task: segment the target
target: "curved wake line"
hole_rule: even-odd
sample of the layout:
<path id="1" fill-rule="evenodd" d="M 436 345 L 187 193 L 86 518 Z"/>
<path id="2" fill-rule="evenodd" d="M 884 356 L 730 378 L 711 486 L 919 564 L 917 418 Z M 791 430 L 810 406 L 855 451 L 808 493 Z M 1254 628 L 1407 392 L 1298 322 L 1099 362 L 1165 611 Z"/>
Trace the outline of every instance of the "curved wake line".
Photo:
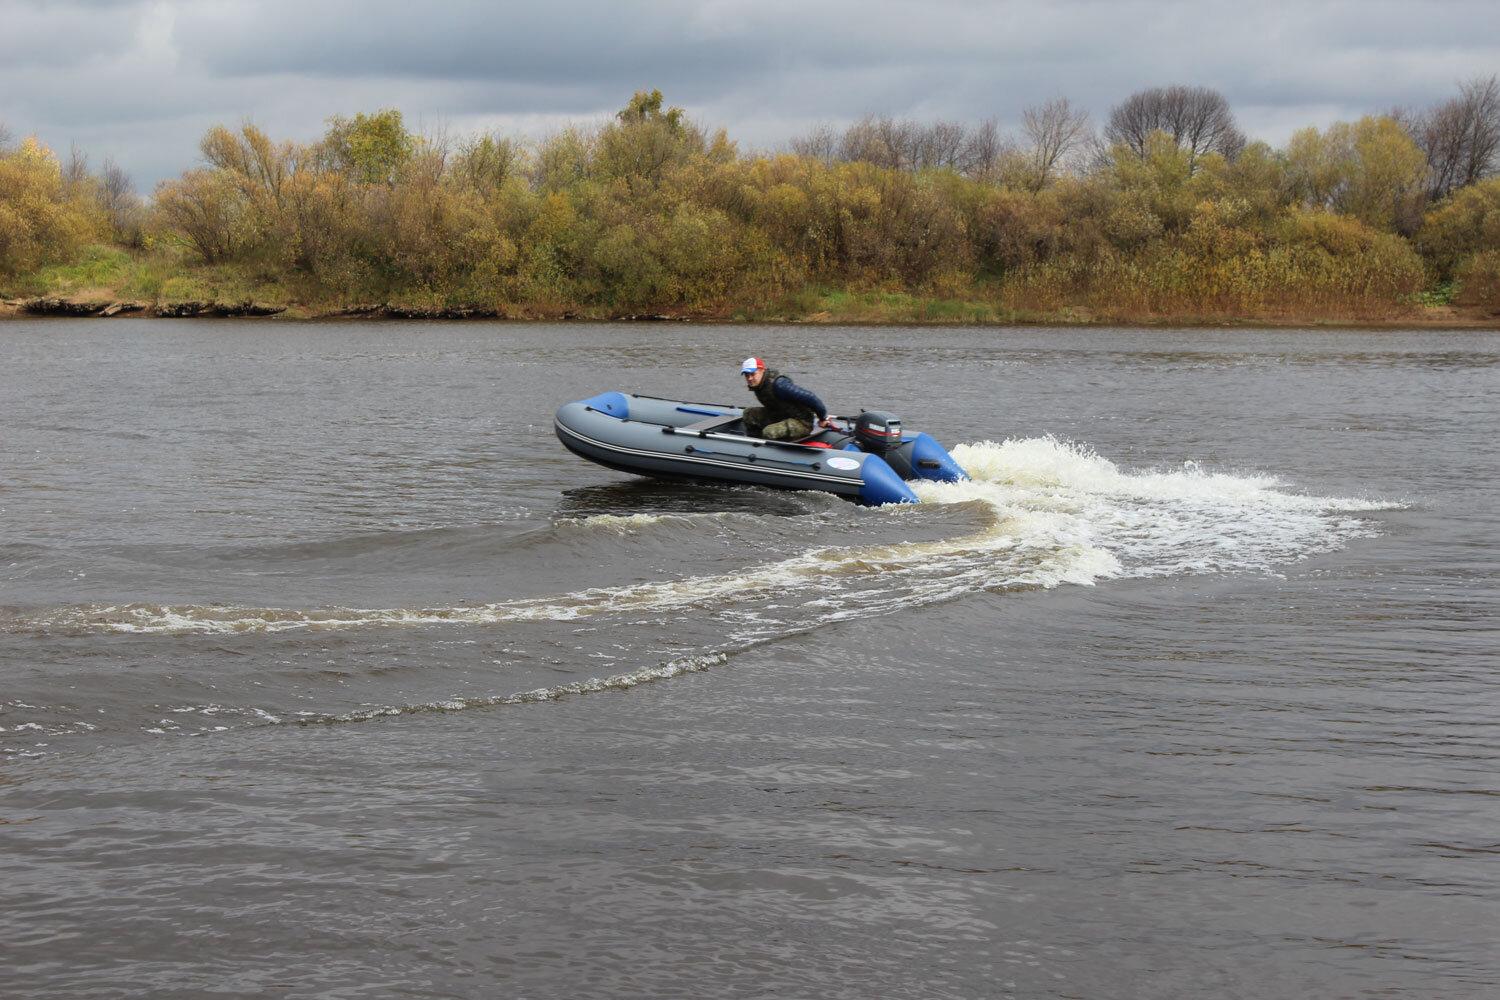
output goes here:
<path id="1" fill-rule="evenodd" d="M 714 652 L 684 657 L 604 677 L 597 677 L 504 695 L 457 697 L 421 704 L 376 706 L 335 713 L 298 712 L 290 715 L 253 706 L 239 709 L 219 704 L 158 707 L 168 715 L 140 726 L 140 730 L 151 735 L 197 737 L 214 735 L 241 728 L 331 725 L 362 722 L 380 718 L 463 711 L 472 709 L 553 702 L 575 696 L 625 690 L 690 673 L 703 672 L 729 661 L 730 653 Z M 0 732 L 53 738 L 98 730 L 96 726 L 75 721 L 60 723 L 23 722 L 0 728 Z M 0 759 L 42 758 L 49 755 L 35 749 L 0 745 Z"/>
<path id="2" fill-rule="evenodd" d="M 914 483 L 925 504 L 981 503 L 989 510 L 988 522 L 976 532 L 947 540 L 810 548 L 792 557 L 726 574 L 650 582 L 464 607 L 413 609 L 326 608 L 317 610 L 141 605 L 59 608 L 26 627 L 128 633 L 239 633 L 411 626 L 562 622 L 609 614 L 675 614 L 688 610 L 718 612 L 811 590 L 799 605 L 824 622 L 861 617 L 894 606 L 918 606 L 983 590 L 1050 588 L 1066 583 L 1090 585 L 1101 579 L 1244 571 L 1264 572 L 1374 532 L 1374 527 L 1351 512 L 1389 509 L 1400 504 L 1343 498 L 1320 498 L 1284 492 L 1275 477 L 1206 472 L 1189 462 L 1176 471 L 1126 472 L 1086 448 L 1048 438 L 958 445 L 952 454 L 974 477 L 965 483 Z M 626 534 L 666 521 L 726 517 L 715 513 L 602 515 L 568 523 L 586 530 Z M 768 632 L 736 621 L 739 638 L 761 638 Z M 902 516 L 902 508 L 884 508 L 893 518 Z"/>
<path id="3" fill-rule="evenodd" d="M 683 658 L 602 678 L 594 678 L 507 695 L 458 698 L 418 705 L 374 707 L 342 713 L 321 715 L 309 714 L 290 719 L 274 719 L 268 724 L 327 725 L 366 721 L 377 718 L 538 703 L 558 701 L 568 697 L 612 691 L 621 691 L 673 677 L 704 671 L 728 661 L 728 654 L 721 652 Z"/>

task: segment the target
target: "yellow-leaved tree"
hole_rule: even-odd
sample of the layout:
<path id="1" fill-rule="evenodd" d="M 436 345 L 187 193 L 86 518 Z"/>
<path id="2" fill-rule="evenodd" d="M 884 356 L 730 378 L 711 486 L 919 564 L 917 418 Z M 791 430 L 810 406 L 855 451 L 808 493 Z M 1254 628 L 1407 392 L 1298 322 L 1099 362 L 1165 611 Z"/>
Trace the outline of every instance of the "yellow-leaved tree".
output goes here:
<path id="1" fill-rule="evenodd" d="M 16 275 L 44 265 L 72 260 L 89 243 L 101 237 L 105 222 L 89 191 L 66 185 L 58 161 L 48 148 L 30 137 L 14 149 L 0 156 L 0 274 Z"/>
<path id="2" fill-rule="evenodd" d="M 1391 118 L 1366 116 L 1356 123 L 1336 122 L 1323 132 L 1313 127 L 1294 133 L 1287 150 L 1287 180 L 1308 207 L 1321 208 L 1352 216 L 1376 230 L 1409 233 L 1419 224 L 1427 158 L 1403 127 Z"/>

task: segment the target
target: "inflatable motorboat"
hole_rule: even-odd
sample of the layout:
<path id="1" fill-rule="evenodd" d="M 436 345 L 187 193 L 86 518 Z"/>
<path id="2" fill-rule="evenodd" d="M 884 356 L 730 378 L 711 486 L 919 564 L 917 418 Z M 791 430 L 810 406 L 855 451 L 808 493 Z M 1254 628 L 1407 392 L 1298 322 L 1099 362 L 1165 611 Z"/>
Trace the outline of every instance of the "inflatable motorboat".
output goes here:
<path id="1" fill-rule="evenodd" d="M 855 418 L 831 416 L 833 429 L 820 429 L 799 441 L 776 441 L 746 435 L 740 407 L 694 403 L 608 391 L 588 399 L 564 404 L 556 411 L 555 434 L 570 451 L 603 466 L 633 474 L 665 478 L 733 481 L 787 489 L 810 489 L 834 493 L 868 506 L 919 502 L 906 480 L 958 481 L 969 477 L 936 440 L 924 433 L 903 432 L 899 418 L 887 413 L 867 410 Z"/>

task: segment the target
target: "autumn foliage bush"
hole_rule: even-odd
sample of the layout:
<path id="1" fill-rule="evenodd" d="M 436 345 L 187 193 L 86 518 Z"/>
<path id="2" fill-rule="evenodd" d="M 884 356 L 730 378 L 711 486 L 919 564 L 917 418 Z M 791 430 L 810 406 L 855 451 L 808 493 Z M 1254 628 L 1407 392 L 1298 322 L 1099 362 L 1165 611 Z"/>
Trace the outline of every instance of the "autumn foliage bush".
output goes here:
<path id="1" fill-rule="evenodd" d="M 0 274 L 18 274 L 53 261 L 75 259 L 87 245 L 103 236 L 108 224 L 85 185 L 65 185 L 62 169 L 52 153 L 33 139 L 25 139 L 16 149 L 0 156 Z"/>

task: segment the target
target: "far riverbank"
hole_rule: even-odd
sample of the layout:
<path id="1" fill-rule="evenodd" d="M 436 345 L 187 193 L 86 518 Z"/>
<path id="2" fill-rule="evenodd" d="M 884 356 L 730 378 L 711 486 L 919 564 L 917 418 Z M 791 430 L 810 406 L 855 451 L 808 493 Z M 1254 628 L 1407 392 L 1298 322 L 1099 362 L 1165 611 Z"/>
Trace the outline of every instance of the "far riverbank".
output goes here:
<path id="1" fill-rule="evenodd" d="M 1239 315 L 1208 313 L 1140 313 L 1075 306 L 1049 312 L 1006 310 L 986 304 L 881 293 L 811 295 L 761 308 L 702 311 L 623 312 L 595 308 L 517 303 L 502 306 L 453 304 L 437 305 L 398 302 L 319 305 L 290 301 L 194 299 L 145 301 L 94 292 L 84 295 L 38 296 L 0 300 L 0 319 L 55 317 L 136 318 L 253 318 L 295 320 L 465 320 L 744 323 L 833 325 L 1006 326 L 1131 326 L 1144 327 L 1229 326 L 1276 328 L 1455 328 L 1500 329 L 1500 316 L 1482 307 L 1412 304 L 1364 314 L 1321 314 L 1309 312 Z"/>

